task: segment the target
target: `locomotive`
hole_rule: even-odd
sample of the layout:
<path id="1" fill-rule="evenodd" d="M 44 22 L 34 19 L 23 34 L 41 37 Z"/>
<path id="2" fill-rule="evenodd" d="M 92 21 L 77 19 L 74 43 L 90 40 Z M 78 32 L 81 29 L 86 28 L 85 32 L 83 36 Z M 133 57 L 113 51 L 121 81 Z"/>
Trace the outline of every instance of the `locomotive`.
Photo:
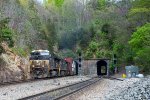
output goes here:
<path id="1" fill-rule="evenodd" d="M 77 73 L 77 67 L 78 67 L 76 63 L 73 59 L 74 58 L 66 58 L 62 59 L 53 54 L 52 54 L 47 50 L 33 50 L 31 53 L 29 60 L 30 60 L 30 74 L 32 78 L 39 78 L 54 77 L 63 76 L 76 75 Z"/>

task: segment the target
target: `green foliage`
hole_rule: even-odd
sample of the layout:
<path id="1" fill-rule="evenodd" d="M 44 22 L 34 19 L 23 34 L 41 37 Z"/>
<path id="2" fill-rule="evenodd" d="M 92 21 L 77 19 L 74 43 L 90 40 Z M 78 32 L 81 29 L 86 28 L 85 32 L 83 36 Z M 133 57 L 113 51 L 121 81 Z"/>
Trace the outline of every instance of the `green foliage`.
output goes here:
<path id="1" fill-rule="evenodd" d="M 122 52 L 124 47 L 123 45 L 117 42 L 113 45 L 113 52 L 117 53 L 118 52 Z"/>
<path id="2" fill-rule="evenodd" d="M 90 45 L 89 43 L 89 48 L 93 53 L 97 51 L 96 50 L 99 48 L 99 44 L 97 42 L 91 41 Z"/>
<path id="3" fill-rule="evenodd" d="M 134 58 L 135 63 L 138 65 L 139 65 L 140 69 L 146 73 L 146 74 L 150 74 L 150 68 L 149 65 L 150 67 L 149 61 L 150 63 L 150 57 L 149 59 L 150 55 L 150 51 L 149 53 L 150 49 L 150 47 L 146 47 L 148 48 L 144 48 L 138 52 Z"/>
<path id="4" fill-rule="evenodd" d="M 28 48 L 32 47 L 32 49 L 48 49 L 53 52 L 53 47 L 55 44 L 57 40 L 57 35 L 55 31 L 55 27 L 54 22 L 50 19 L 52 18 L 51 15 L 53 15 L 49 10 L 42 8 L 42 5 L 37 4 L 36 1 L 32 0 L 18 0 L 19 4 L 18 2 L 19 5 L 25 13 L 23 16 L 23 14 L 19 16 L 22 16 L 26 18 L 25 22 L 23 22 L 23 27 L 25 28 L 21 30 L 21 34 L 16 38 L 22 38 L 24 39 L 23 44 L 25 44 L 26 45 L 22 48 Z M 45 0 L 43 1 L 46 7 L 47 6 L 51 6 L 51 3 L 54 4 L 55 0 Z M 45 45 L 42 47 L 43 43 Z M 21 45 L 17 46 L 20 47 L 20 46 Z"/>
<path id="5" fill-rule="evenodd" d="M 141 26 L 147 23 L 148 22 L 150 22 L 150 16 L 149 18 L 150 14 L 150 4 L 149 0 L 136 0 L 134 1 L 133 2 L 133 7 L 130 9 L 129 14 L 129 19 L 132 24 L 132 27 L 136 28 L 137 26 Z"/>
<path id="6" fill-rule="evenodd" d="M 150 23 L 148 23 L 143 26 L 137 29 L 137 31 L 133 33 L 132 38 L 129 42 L 132 47 L 135 47 L 132 49 L 136 52 L 137 52 L 143 48 L 145 48 L 149 47 L 150 39 Z"/>
<path id="7" fill-rule="evenodd" d="M 93 58 L 93 54 L 89 48 L 88 48 L 85 53 L 84 56 L 86 58 Z"/>
<path id="8" fill-rule="evenodd" d="M 139 8 L 143 7 L 144 8 L 150 8 L 150 4 L 149 0 L 135 0 L 133 3 L 133 7 Z"/>
<path id="9" fill-rule="evenodd" d="M 13 52 L 22 57 L 27 57 L 28 53 L 27 51 L 22 48 L 19 47 L 15 48 L 17 47 L 13 47 L 12 50 Z"/>
<path id="10" fill-rule="evenodd" d="M 76 53 L 79 54 L 77 55 L 82 54 L 82 52 L 81 48 L 78 48 L 76 51 Z"/>
<path id="11" fill-rule="evenodd" d="M 55 4 L 57 7 L 61 7 L 64 2 L 64 0 L 55 0 Z"/>
<path id="12" fill-rule="evenodd" d="M 103 10 L 105 8 L 107 0 L 90 0 L 89 4 L 93 7 L 91 8 L 94 8 L 94 10 Z"/>
<path id="13" fill-rule="evenodd" d="M 11 29 L 10 29 L 8 25 L 9 19 L 10 18 L 6 18 L 1 20 L 0 21 L 0 43 L 1 45 L 1 42 L 6 41 L 10 47 L 13 47 L 14 43 L 14 42 L 12 38 L 13 36 L 12 37 L 13 33 Z M 3 51 L 3 48 L 0 46 L 0 53 L 4 52 Z"/>
<path id="14" fill-rule="evenodd" d="M 87 51 L 85 51 L 85 57 L 88 58 L 110 58 L 111 56 L 111 52 L 112 54 L 111 49 L 109 45 L 109 43 L 108 34 L 103 32 L 101 32 L 96 34 L 95 35 L 92 41 L 89 43 Z"/>
<path id="15" fill-rule="evenodd" d="M 29 9 L 27 10 L 28 14 L 29 17 L 30 23 L 27 23 L 30 24 L 31 23 L 34 28 L 36 31 L 40 32 L 41 27 L 40 29 L 41 25 L 42 27 L 42 23 L 38 15 L 38 12 L 35 6 L 36 4 L 35 5 L 34 1 L 30 0 L 32 1 L 28 1 L 29 3 L 27 7 Z M 29 28 L 28 29 L 32 26 L 28 25 Z"/>
<path id="16" fill-rule="evenodd" d="M 62 7 L 63 3 L 64 5 L 64 0 L 44 0 L 44 5 L 47 6 L 51 6 L 49 5 L 53 6 L 54 4 L 54 6 L 59 8 Z"/>
<path id="17" fill-rule="evenodd" d="M 45 25 L 43 27 L 43 32 L 42 32 L 44 37 L 45 37 L 46 42 L 47 40 L 48 45 L 48 49 L 51 51 L 53 51 L 53 47 L 55 44 L 57 40 L 57 36 L 55 28 L 54 23 L 53 24 L 49 18 L 47 23 L 45 23 Z"/>
<path id="18" fill-rule="evenodd" d="M 5 28 L 1 30 L 2 34 L 3 41 L 6 41 L 8 43 L 9 47 L 13 47 L 14 43 L 14 41 L 12 39 L 13 36 L 12 35 L 13 33 L 11 32 L 13 31 L 8 28 Z"/>
<path id="19" fill-rule="evenodd" d="M 86 57 L 89 58 L 93 58 L 97 57 L 98 58 L 100 54 L 99 49 L 99 44 L 95 41 L 91 41 L 89 45 L 88 49 L 85 54 Z"/>
<path id="20" fill-rule="evenodd" d="M 54 0 L 47 0 L 47 4 L 48 2 L 49 4 Z M 45 1 L 46 3 L 46 0 Z"/>
<path id="21" fill-rule="evenodd" d="M 29 5 L 29 0 L 17 0 L 18 3 L 23 6 L 26 7 Z"/>
<path id="22" fill-rule="evenodd" d="M 133 10 L 132 8 L 129 14 L 131 15 L 139 13 L 149 13 L 150 11 L 150 9 L 148 8 L 134 8 Z"/>
<path id="23" fill-rule="evenodd" d="M 68 57 L 77 58 L 77 54 L 71 50 L 67 49 L 63 49 L 65 50 L 59 52 L 59 55 L 63 58 Z"/>
<path id="24" fill-rule="evenodd" d="M 149 62 L 150 60 L 149 56 L 150 57 L 149 49 L 150 51 L 150 44 L 149 46 L 150 42 L 150 23 L 148 23 L 143 26 L 137 29 L 137 31 L 133 33 L 131 40 L 130 39 L 129 43 L 132 47 L 132 48 L 135 53 L 134 59 L 135 63 L 142 67 L 142 68 L 144 71 L 148 71 L 150 70 L 149 66 L 150 66 Z"/>
<path id="25" fill-rule="evenodd" d="M 101 9 L 105 9 L 104 8 L 106 4 L 106 0 L 98 0 L 99 7 L 97 8 Z"/>

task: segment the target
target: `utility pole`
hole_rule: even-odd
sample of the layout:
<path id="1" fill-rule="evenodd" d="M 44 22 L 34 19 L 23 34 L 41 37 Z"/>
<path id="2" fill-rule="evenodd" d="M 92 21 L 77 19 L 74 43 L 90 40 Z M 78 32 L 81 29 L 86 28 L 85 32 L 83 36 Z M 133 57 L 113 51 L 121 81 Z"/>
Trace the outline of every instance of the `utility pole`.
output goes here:
<path id="1" fill-rule="evenodd" d="M 115 73 L 117 73 L 117 65 L 116 67 L 117 61 L 117 57 L 115 53 L 113 56 L 113 61 Z"/>
<path id="2" fill-rule="evenodd" d="M 79 75 L 81 76 L 82 71 L 81 68 L 82 63 L 81 65 L 82 60 L 81 56 L 81 52 L 79 52 L 78 63 L 79 71 Z"/>

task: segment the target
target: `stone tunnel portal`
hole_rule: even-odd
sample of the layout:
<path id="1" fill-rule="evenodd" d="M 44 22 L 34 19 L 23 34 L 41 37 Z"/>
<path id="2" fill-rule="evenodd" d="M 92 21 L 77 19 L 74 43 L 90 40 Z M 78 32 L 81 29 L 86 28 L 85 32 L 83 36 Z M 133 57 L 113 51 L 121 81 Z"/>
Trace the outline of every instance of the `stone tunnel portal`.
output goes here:
<path id="1" fill-rule="evenodd" d="M 105 60 L 101 60 L 97 62 L 97 75 L 107 75 L 107 62 Z"/>

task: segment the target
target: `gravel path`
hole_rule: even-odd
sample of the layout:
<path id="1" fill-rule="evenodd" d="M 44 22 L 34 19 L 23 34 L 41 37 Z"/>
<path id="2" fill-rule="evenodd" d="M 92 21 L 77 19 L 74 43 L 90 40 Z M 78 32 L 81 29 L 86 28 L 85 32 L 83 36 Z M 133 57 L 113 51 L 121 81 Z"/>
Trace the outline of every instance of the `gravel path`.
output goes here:
<path id="1" fill-rule="evenodd" d="M 15 85 L 5 86 L 0 88 L 0 100 L 14 100 L 25 97 L 39 93 L 53 89 L 57 88 L 71 84 L 82 81 L 89 79 L 91 78 L 84 76 L 72 76 L 70 77 L 66 77 L 55 79 L 45 80 L 36 82 L 28 83 L 19 84 Z"/>
<path id="2" fill-rule="evenodd" d="M 130 79 L 125 79 L 124 81 L 112 80 L 106 79 L 102 79 L 101 82 L 96 83 L 96 85 L 94 86 L 92 86 L 88 89 L 90 90 L 85 91 L 84 93 L 80 95 L 75 99 L 73 100 L 150 100 L 150 78 L 141 78 L 143 79 L 137 78 L 132 78 Z"/>

